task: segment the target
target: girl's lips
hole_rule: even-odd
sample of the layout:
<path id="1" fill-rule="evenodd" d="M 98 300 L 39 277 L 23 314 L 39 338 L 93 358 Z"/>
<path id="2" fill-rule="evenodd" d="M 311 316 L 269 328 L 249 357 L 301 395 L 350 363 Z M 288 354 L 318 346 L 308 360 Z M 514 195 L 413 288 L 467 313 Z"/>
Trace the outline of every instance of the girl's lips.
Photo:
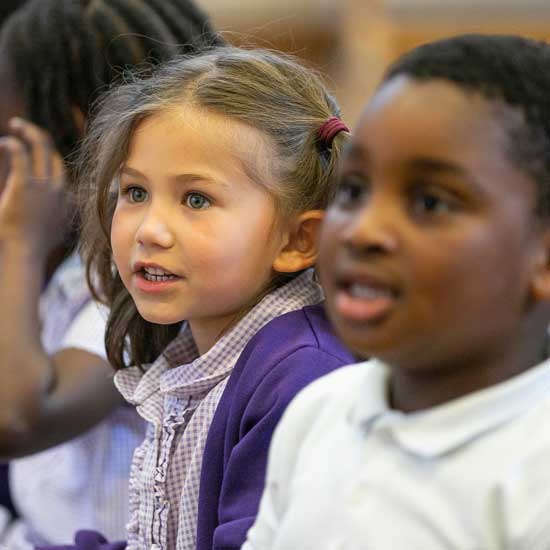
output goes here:
<path id="1" fill-rule="evenodd" d="M 357 322 L 375 322 L 380 320 L 388 314 L 394 304 L 396 296 L 392 290 L 386 287 L 365 285 L 356 283 L 337 288 L 334 299 L 334 305 L 337 314 L 344 319 Z"/>
<path id="2" fill-rule="evenodd" d="M 151 280 L 151 278 L 146 278 L 145 271 L 139 271 L 134 274 L 134 280 L 136 288 L 145 293 L 155 294 L 156 293 L 161 293 L 169 290 L 183 278 L 178 276 L 164 277 L 153 277 L 157 280 Z"/>
<path id="3" fill-rule="evenodd" d="M 171 271 L 156 263 L 140 262 L 133 263 L 131 267 L 133 273 L 146 272 L 152 275 L 177 275 Z"/>

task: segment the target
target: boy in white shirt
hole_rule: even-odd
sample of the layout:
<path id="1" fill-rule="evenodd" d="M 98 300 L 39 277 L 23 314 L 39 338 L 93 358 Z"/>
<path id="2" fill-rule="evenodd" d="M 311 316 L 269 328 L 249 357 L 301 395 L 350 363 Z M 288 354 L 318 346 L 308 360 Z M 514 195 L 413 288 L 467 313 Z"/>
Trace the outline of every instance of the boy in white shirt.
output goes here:
<path id="1" fill-rule="evenodd" d="M 358 353 L 377 359 L 342 369 L 309 386 L 293 401 L 274 437 L 260 513 L 243 550 L 357 550 L 540 550 L 550 548 L 550 366 L 545 358 L 550 307 L 550 48 L 545 44 L 513 36 L 466 35 L 428 44 L 410 52 L 390 67 L 384 81 L 362 115 L 342 165 L 339 191 L 326 217 L 321 239 L 320 271 L 330 316 L 343 340 Z"/>

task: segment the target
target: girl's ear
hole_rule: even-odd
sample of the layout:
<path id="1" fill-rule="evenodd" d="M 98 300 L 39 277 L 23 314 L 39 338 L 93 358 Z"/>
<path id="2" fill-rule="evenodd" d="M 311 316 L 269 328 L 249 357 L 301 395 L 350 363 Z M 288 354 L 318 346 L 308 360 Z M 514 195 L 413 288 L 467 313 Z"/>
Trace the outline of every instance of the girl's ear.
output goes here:
<path id="1" fill-rule="evenodd" d="M 545 301 L 550 302 L 550 228 L 545 230 L 540 243 L 538 253 L 535 264 L 535 270 L 531 283 L 532 295 L 536 301 L 540 302 Z"/>
<path id="2" fill-rule="evenodd" d="M 318 251 L 318 236 L 322 220 L 325 212 L 321 210 L 309 210 L 294 218 L 290 223 L 286 229 L 283 246 L 274 260 L 272 266 L 273 270 L 280 273 L 294 273 L 310 267 L 314 265 L 317 259 Z"/>

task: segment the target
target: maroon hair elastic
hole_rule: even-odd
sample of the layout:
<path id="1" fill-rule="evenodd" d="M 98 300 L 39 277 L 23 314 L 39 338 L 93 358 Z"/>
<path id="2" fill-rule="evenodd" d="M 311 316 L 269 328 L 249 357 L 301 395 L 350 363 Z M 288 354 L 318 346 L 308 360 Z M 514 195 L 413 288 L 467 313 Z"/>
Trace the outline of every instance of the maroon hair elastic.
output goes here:
<path id="1" fill-rule="evenodd" d="M 349 132 L 349 129 L 343 121 L 339 117 L 333 116 L 325 121 L 320 127 L 318 131 L 318 140 L 319 144 L 328 149 L 330 149 L 332 145 L 333 140 L 336 135 L 342 131 Z"/>

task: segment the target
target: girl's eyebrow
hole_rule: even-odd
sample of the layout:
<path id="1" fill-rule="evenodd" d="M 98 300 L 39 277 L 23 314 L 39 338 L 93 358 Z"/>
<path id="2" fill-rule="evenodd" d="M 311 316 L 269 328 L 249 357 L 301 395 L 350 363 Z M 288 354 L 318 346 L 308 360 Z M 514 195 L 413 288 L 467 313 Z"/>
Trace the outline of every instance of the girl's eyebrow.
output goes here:
<path id="1" fill-rule="evenodd" d="M 141 172 L 126 165 L 123 165 L 120 171 L 121 174 L 126 174 L 131 176 L 143 178 L 144 176 Z"/>
<path id="2" fill-rule="evenodd" d="M 227 188 L 230 186 L 224 181 L 219 179 L 217 179 L 207 175 L 191 174 L 176 174 L 170 178 L 179 183 L 188 184 L 192 184 L 198 182 L 204 183 L 208 185 L 215 185 Z"/>
<path id="3" fill-rule="evenodd" d="M 198 182 L 204 183 L 208 185 L 217 185 L 225 188 L 229 188 L 229 184 L 222 180 L 214 178 L 210 176 L 197 174 L 179 174 L 169 177 L 177 183 L 187 184 L 187 185 Z M 137 177 L 145 179 L 145 175 L 139 171 L 124 164 L 121 169 L 120 173 L 134 177 Z"/>

